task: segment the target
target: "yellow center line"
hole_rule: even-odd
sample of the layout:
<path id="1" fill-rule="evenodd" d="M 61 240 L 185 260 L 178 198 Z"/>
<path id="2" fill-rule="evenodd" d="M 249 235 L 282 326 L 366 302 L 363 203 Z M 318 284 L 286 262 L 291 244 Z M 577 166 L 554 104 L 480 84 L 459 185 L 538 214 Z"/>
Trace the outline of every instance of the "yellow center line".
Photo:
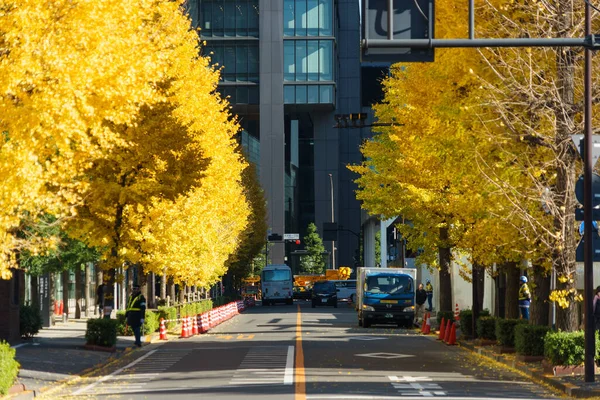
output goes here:
<path id="1" fill-rule="evenodd" d="M 296 346 L 295 369 L 295 400 L 306 400 L 305 370 L 304 367 L 304 357 L 302 345 L 302 332 L 301 325 L 302 319 L 300 306 L 298 305 L 297 321 L 296 332 Z"/>

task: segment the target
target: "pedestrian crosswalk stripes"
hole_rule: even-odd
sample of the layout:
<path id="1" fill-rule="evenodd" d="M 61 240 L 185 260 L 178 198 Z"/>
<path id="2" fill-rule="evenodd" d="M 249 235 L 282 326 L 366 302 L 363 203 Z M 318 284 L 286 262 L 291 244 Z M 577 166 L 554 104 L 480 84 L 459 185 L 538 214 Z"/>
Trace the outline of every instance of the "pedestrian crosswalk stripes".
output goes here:
<path id="1" fill-rule="evenodd" d="M 270 346 L 268 347 L 258 347 L 250 348 L 239 367 L 234 373 L 229 385 L 270 385 L 274 384 L 291 385 L 293 382 L 293 374 L 294 346 Z"/>
<path id="2" fill-rule="evenodd" d="M 160 373 L 165 371 L 190 353 L 188 352 L 171 352 L 167 350 L 152 350 L 131 363 L 109 375 L 102 377 L 97 381 L 73 392 L 73 395 L 108 395 L 138 391 L 144 387 L 149 382 L 158 377 Z"/>

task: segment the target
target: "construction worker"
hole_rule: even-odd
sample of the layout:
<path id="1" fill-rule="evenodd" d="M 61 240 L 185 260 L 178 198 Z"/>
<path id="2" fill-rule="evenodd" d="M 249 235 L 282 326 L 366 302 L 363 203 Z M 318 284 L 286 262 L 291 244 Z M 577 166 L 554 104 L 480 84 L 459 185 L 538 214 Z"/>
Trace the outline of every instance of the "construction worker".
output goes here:
<path id="1" fill-rule="evenodd" d="M 520 285 L 518 297 L 518 302 L 521 315 L 522 319 L 529 320 L 529 310 L 531 298 L 530 291 L 527 284 L 528 281 L 526 276 L 520 276 Z"/>
<path id="2" fill-rule="evenodd" d="M 126 315 L 127 323 L 133 330 L 135 338 L 135 344 L 138 348 L 142 346 L 141 339 L 141 329 L 144 323 L 145 312 L 146 308 L 146 298 L 141 294 L 139 285 L 134 285 L 132 288 L 132 293 L 128 300 L 127 304 Z"/>
<path id="3" fill-rule="evenodd" d="M 427 299 L 428 305 L 429 307 L 427 311 L 433 311 L 432 307 L 433 287 L 429 279 L 426 281 L 425 290 L 427 294 Z"/>

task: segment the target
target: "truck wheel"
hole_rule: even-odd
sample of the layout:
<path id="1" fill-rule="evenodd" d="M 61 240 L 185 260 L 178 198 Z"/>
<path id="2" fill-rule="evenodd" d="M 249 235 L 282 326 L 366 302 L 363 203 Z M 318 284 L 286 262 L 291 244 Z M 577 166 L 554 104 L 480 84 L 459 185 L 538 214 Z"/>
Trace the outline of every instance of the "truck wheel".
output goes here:
<path id="1" fill-rule="evenodd" d="M 351 303 L 355 303 L 355 294 L 352 294 L 350 297 L 350 299 Z"/>
<path id="2" fill-rule="evenodd" d="M 288 299 L 286 302 L 287 305 L 293 305 L 293 299 Z"/>
<path id="3" fill-rule="evenodd" d="M 334 308 L 338 308 L 337 300 L 334 304 Z"/>
<path id="4" fill-rule="evenodd" d="M 359 318 L 358 321 L 358 326 L 361 327 L 363 326 L 363 322 L 361 318 Z"/>
<path id="5" fill-rule="evenodd" d="M 372 325 L 371 324 L 369 321 L 365 320 L 363 320 L 363 326 L 364 328 L 368 328 Z"/>

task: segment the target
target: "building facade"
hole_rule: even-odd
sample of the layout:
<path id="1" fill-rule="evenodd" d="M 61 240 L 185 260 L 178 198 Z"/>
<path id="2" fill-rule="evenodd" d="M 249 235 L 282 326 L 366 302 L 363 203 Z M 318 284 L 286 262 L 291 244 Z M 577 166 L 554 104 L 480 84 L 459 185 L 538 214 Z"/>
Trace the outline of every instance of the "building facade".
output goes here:
<path id="1" fill-rule="evenodd" d="M 251 161 L 255 163 L 267 198 L 269 228 L 273 234 L 298 233 L 303 237 L 309 223 L 314 222 L 322 236 L 324 222 L 337 222 L 340 227 L 330 267 L 354 266 L 359 243 L 361 224 L 360 205 L 355 196 L 355 176 L 345 166 L 361 162 L 359 147 L 362 140 L 361 129 L 335 128 L 335 114 L 361 113 L 359 1 L 354 0 L 188 0 L 188 13 L 205 44 L 201 50 L 223 69 L 218 90 L 230 100 L 243 129 L 239 137 Z M 274 244 L 269 252 L 274 263 L 296 264 L 294 252 L 303 248 L 294 244 Z M 333 245 L 332 241 L 324 241 L 325 247 L 331 253 Z"/>

